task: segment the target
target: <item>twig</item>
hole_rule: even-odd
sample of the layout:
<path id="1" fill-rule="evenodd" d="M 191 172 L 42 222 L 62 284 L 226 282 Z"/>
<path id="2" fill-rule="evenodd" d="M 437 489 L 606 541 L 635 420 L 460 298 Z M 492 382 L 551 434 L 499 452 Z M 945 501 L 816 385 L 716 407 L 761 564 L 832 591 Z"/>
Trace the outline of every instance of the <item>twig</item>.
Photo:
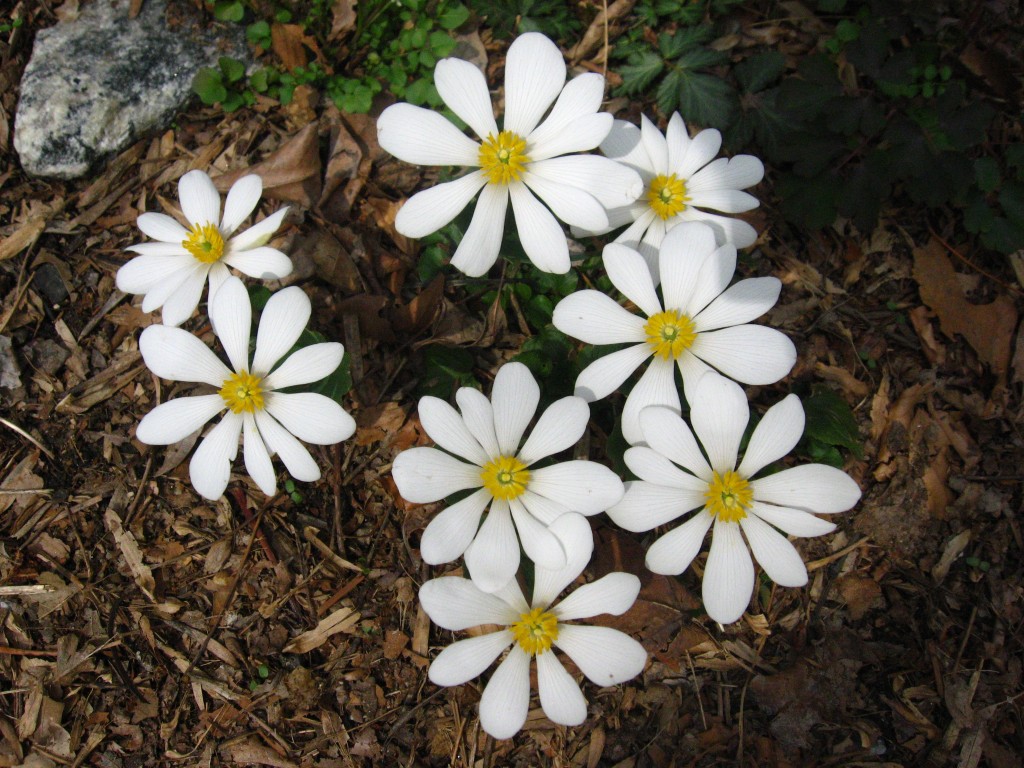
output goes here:
<path id="1" fill-rule="evenodd" d="M 49 458 L 52 461 L 54 461 L 54 456 L 52 452 L 30 434 L 20 427 L 4 418 L 0 417 L 0 423 L 17 433 L 30 442 Z"/>

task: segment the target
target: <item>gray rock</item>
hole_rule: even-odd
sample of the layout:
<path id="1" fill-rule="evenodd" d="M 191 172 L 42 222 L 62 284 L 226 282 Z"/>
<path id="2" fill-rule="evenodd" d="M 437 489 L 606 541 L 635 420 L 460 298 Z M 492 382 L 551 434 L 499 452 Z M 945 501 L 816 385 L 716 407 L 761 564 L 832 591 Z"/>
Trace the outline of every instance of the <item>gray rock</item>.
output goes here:
<path id="1" fill-rule="evenodd" d="M 78 17 L 37 33 L 31 57 L 23 76 L 16 118 L 14 142 L 24 168 L 30 175 L 71 179 L 85 175 L 98 160 L 125 147 L 150 130 L 162 128 L 190 98 L 192 78 L 202 66 L 215 66 L 219 56 L 232 56 L 248 63 L 249 55 L 241 25 L 205 31 L 189 21 L 171 28 L 166 20 L 167 0 L 147 0 L 136 19 L 128 19 L 129 0 L 97 0 L 85 6 Z"/>

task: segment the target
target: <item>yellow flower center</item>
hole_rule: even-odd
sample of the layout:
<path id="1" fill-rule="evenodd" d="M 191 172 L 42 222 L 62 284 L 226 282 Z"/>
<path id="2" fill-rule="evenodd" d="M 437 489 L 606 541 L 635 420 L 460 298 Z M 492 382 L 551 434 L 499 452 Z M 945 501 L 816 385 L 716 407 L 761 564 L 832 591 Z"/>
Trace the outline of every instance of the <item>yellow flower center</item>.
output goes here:
<path id="1" fill-rule="evenodd" d="M 182 246 L 199 261 L 205 263 L 215 263 L 224 255 L 224 240 L 217 226 L 211 223 L 196 225 L 190 230 L 187 238 L 182 242 Z"/>
<path id="2" fill-rule="evenodd" d="M 677 178 L 675 174 L 657 176 L 650 184 L 647 194 L 647 199 L 650 206 L 662 220 L 666 220 L 678 214 L 686 208 L 686 204 L 690 199 L 686 193 L 686 186 L 683 180 Z"/>
<path id="3" fill-rule="evenodd" d="M 219 393 L 233 413 L 252 412 L 263 409 L 264 403 L 263 392 L 260 386 L 262 379 L 244 371 L 231 375 L 224 383 Z"/>
<path id="4" fill-rule="evenodd" d="M 747 516 L 747 509 L 751 503 L 753 496 L 753 491 L 748 481 L 734 471 L 729 470 L 722 474 L 715 472 L 706 492 L 706 509 L 725 522 L 737 522 Z"/>
<path id="5" fill-rule="evenodd" d="M 534 608 L 530 612 L 521 614 L 519 620 L 510 626 L 515 640 L 526 653 L 532 656 L 541 654 L 549 650 L 558 636 L 558 623 L 555 616 L 541 608 Z"/>
<path id="6" fill-rule="evenodd" d="M 653 354 L 667 360 L 676 359 L 685 351 L 690 348 L 696 339 L 697 335 L 694 324 L 689 317 L 674 310 L 668 310 L 650 317 L 644 327 L 647 342 L 653 349 Z"/>
<path id="7" fill-rule="evenodd" d="M 501 131 L 497 137 L 490 133 L 479 149 L 479 164 L 491 184 L 508 184 L 512 181 L 518 181 L 530 159 L 525 153 L 526 141 L 517 134 L 510 131 Z"/>
<path id="8" fill-rule="evenodd" d="M 514 457 L 502 456 L 484 466 L 481 475 L 484 487 L 497 499 L 508 500 L 518 497 L 526 490 L 530 475 L 527 466 Z"/>

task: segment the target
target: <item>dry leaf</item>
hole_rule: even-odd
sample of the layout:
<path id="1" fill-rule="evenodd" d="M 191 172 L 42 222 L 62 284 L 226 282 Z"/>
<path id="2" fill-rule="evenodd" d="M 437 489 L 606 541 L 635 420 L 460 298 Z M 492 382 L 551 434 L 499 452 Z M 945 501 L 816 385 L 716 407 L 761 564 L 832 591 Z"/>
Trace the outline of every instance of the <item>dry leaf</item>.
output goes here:
<path id="1" fill-rule="evenodd" d="M 306 52 L 306 46 L 315 51 L 319 50 L 315 40 L 306 35 L 302 25 L 274 23 L 271 27 L 272 48 L 274 52 L 281 60 L 284 69 L 292 71 L 299 67 L 305 67 L 309 61 Z"/>
<path id="2" fill-rule="evenodd" d="M 350 295 L 360 292 L 363 284 L 358 270 L 349 251 L 337 237 L 324 227 L 316 226 L 296 240 L 293 246 L 293 257 L 297 259 L 301 256 L 308 256 L 314 265 L 317 276 L 341 290 L 344 295 Z"/>
<path id="3" fill-rule="evenodd" d="M 310 124 L 289 139 L 276 151 L 266 159 L 255 166 L 239 169 L 217 177 L 213 180 L 218 191 L 227 191 L 236 180 L 248 174 L 258 174 L 263 180 L 263 192 L 265 197 L 298 204 L 310 209 L 320 197 L 321 181 L 321 166 L 318 145 L 317 124 Z"/>
<path id="4" fill-rule="evenodd" d="M 350 31 L 355 27 L 357 20 L 357 15 L 355 9 L 358 0 L 334 0 L 331 7 L 332 19 L 332 24 L 330 32 L 328 36 L 328 40 L 335 41 Z"/>
<path id="5" fill-rule="evenodd" d="M 979 305 L 968 302 L 957 278 L 957 274 L 945 249 L 937 240 L 932 240 L 926 247 L 914 249 L 913 275 L 919 286 L 921 298 L 938 316 L 941 329 L 950 339 L 960 334 L 1000 379 L 1005 379 L 1010 361 L 1011 343 L 1017 323 L 1017 314 L 1013 300 L 1002 294 L 988 304 Z"/>
<path id="6" fill-rule="evenodd" d="M 282 649 L 284 653 L 305 653 L 319 647 L 332 635 L 342 632 L 351 632 L 353 627 L 361 619 L 360 614 L 348 607 L 342 607 L 321 620 L 315 628 L 299 635 L 290 642 Z"/>
<path id="7" fill-rule="evenodd" d="M 232 742 L 221 747 L 222 756 L 233 764 L 238 765 L 263 765 L 275 768 L 298 768 L 297 764 L 281 756 L 271 748 L 253 739 Z"/>
<path id="8" fill-rule="evenodd" d="M 143 592 L 150 600 L 155 602 L 154 593 L 156 585 L 150 567 L 144 563 L 142 553 L 134 536 L 123 528 L 121 519 L 118 514 L 113 508 L 117 499 L 117 493 L 104 514 L 104 520 L 115 541 L 120 549 L 136 583 Z"/>

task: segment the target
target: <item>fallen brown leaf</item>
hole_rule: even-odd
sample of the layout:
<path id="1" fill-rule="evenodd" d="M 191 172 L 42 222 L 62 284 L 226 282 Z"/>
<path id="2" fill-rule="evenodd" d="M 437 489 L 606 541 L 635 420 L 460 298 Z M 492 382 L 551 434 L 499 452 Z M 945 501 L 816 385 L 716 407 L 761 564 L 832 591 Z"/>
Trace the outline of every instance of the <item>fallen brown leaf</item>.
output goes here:
<path id="1" fill-rule="evenodd" d="M 286 202 L 293 202 L 310 209 L 320 197 L 321 183 L 321 166 L 318 145 L 317 123 L 312 123 L 290 138 L 276 151 L 263 161 L 254 166 L 235 170 L 217 177 L 213 180 L 217 189 L 223 192 L 228 190 L 235 181 L 245 175 L 257 173 L 263 180 L 263 193 L 265 197 Z"/>
<path id="2" fill-rule="evenodd" d="M 342 632 L 351 632 L 360 618 L 360 614 L 349 607 L 342 607 L 332 613 L 319 622 L 315 628 L 297 636 L 281 649 L 285 653 L 306 653 L 322 645 L 330 636 Z"/>

